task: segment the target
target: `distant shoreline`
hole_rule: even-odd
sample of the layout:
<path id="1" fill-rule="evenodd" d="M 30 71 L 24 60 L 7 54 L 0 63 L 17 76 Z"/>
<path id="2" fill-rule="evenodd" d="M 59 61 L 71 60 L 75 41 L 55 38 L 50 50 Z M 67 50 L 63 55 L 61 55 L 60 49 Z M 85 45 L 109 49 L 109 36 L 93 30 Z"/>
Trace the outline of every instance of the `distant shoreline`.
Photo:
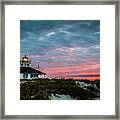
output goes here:
<path id="1" fill-rule="evenodd" d="M 71 78 L 67 79 L 63 78 L 58 79 L 56 78 L 50 78 L 52 79 L 48 78 L 39 78 L 35 79 L 20 79 L 20 81 L 29 81 L 34 80 L 32 81 L 37 80 L 58 80 L 71 81 L 100 81 L 100 79 L 75 79 Z"/>

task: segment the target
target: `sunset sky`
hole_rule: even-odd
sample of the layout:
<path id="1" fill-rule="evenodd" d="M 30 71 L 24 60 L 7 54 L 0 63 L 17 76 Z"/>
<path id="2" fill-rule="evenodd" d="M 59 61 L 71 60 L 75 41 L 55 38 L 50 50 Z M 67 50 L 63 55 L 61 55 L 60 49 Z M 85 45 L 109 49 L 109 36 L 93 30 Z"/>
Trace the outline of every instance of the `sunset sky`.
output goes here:
<path id="1" fill-rule="evenodd" d="M 37 67 L 39 63 L 39 69 L 47 74 L 47 76 L 51 78 L 56 77 L 56 78 L 61 77 L 91 77 L 90 75 L 94 76 L 99 75 L 100 69 L 100 21 L 98 20 L 21 20 L 20 23 L 20 53 L 21 57 L 25 55 L 25 54 L 30 58 L 32 63 L 32 67 Z"/>

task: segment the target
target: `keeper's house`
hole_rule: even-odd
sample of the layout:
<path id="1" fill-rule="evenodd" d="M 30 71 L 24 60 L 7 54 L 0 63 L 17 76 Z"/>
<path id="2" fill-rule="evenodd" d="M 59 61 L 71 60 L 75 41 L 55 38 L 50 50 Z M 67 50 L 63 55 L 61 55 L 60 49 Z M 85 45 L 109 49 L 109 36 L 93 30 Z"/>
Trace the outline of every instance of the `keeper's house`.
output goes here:
<path id="1" fill-rule="evenodd" d="M 31 62 L 29 58 L 25 55 L 26 56 L 22 57 L 22 59 L 20 61 L 20 79 L 32 79 L 45 78 L 46 76 L 45 77 L 46 73 L 44 73 L 34 68 L 30 67 Z"/>

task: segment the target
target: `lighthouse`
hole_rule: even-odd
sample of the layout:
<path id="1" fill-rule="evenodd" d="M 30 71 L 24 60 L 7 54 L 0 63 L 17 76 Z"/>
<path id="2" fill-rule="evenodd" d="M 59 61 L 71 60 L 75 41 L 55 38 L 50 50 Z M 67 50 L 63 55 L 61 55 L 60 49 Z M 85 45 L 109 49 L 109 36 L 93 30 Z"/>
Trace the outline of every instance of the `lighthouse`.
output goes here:
<path id="1" fill-rule="evenodd" d="M 20 66 L 23 67 L 29 67 L 31 63 L 31 62 L 27 56 L 26 57 L 26 53 L 24 57 L 22 57 L 22 59 L 20 61 Z"/>
<path id="2" fill-rule="evenodd" d="M 46 73 L 42 72 L 37 69 L 31 67 L 31 61 L 25 54 L 25 57 L 24 55 L 20 61 L 20 79 L 26 79 L 30 80 L 34 79 L 45 78 Z"/>

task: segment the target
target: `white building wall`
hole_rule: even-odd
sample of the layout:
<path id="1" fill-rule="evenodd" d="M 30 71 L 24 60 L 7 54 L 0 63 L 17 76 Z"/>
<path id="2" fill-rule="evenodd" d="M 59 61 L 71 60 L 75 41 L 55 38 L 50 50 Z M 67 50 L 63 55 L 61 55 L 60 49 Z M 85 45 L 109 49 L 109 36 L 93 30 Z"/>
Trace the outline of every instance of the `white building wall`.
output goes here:
<path id="1" fill-rule="evenodd" d="M 38 78 L 42 78 L 42 76 L 40 75 L 38 75 Z"/>
<path id="2" fill-rule="evenodd" d="M 31 78 L 31 74 L 28 74 L 28 78 L 26 79 L 30 79 Z"/>
<path id="3" fill-rule="evenodd" d="M 20 73 L 20 79 L 23 79 L 23 75 L 24 74 Z"/>
<path id="4" fill-rule="evenodd" d="M 39 73 L 38 78 L 45 78 L 45 76 L 44 75 L 40 75 Z"/>
<path id="5" fill-rule="evenodd" d="M 35 79 L 40 78 L 45 78 L 45 75 L 40 75 L 39 73 L 38 77 L 34 77 L 34 73 L 33 72 L 33 77 L 31 78 L 31 74 L 29 72 L 28 74 L 28 78 L 23 78 L 23 73 L 20 73 L 20 79 Z"/>
<path id="6" fill-rule="evenodd" d="M 42 78 L 44 78 L 44 75 L 42 75 Z"/>
<path id="7" fill-rule="evenodd" d="M 28 78 L 24 78 L 23 75 L 23 73 L 20 73 L 20 79 L 30 79 L 31 74 L 28 74 Z"/>

